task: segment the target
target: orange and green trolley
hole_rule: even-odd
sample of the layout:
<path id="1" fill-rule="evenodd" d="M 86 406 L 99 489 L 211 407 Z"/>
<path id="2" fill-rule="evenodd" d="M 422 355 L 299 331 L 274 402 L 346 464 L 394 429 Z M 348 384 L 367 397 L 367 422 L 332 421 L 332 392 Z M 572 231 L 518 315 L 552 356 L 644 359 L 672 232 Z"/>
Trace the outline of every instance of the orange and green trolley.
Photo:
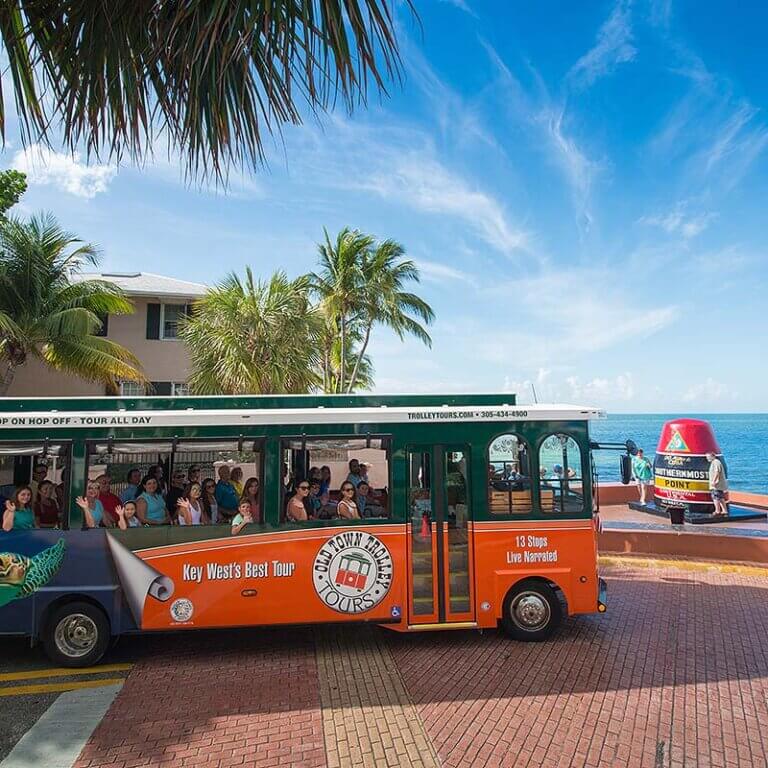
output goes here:
<path id="1" fill-rule="evenodd" d="M 598 409 L 564 405 L 517 405 L 511 394 L 409 396 L 302 396 L 133 398 L 4 399 L 0 409 L 0 504 L 27 485 L 35 496 L 46 482 L 49 505 L 55 488 L 59 517 L 35 516 L 35 527 L 0 531 L 0 633 L 26 635 L 41 642 L 56 664 L 90 666 L 102 656 L 114 636 L 143 631 L 367 621 L 400 632 L 502 627 L 516 640 L 541 640 L 551 636 L 564 616 L 605 611 L 605 586 L 599 575 L 588 422 L 603 415 Z M 169 524 L 121 528 L 105 513 L 106 526 L 88 528 L 77 500 L 96 479 L 108 477 L 112 494 L 130 500 L 137 475 L 155 475 L 167 495 Z M 180 525 L 173 505 L 187 479 L 224 483 L 235 467 L 259 490 L 251 496 L 254 519 L 235 534 L 230 520 L 236 510 L 209 505 L 209 524 Z M 338 516 L 341 486 L 352 483 L 357 518 Z M 307 520 L 297 522 L 287 509 L 294 495 L 307 507 Z M 310 482 L 315 498 L 304 502 Z"/>

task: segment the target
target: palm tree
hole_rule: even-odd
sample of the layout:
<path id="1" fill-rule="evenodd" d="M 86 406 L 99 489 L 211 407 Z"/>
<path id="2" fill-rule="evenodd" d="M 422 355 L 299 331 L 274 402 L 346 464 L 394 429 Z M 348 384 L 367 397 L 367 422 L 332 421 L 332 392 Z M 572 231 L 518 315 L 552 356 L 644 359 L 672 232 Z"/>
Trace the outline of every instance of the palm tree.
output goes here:
<path id="1" fill-rule="evenodd" d="M 374 250 L 363 253 L 363 263 L 360 270 L 362 280 L 358 297 L 358 314 L 354 321 L 363 333 L 353 370 L 347 385 L 347 393 L 352 392 L 359 379 L 374 325 L 382 325 L 394 331 L 401 341 L 409 334 L 420 340 L 427 346 L 431 348 L 431 338 L 423 325 L 430 325 L 434 319 L 434 313 L 430 306 L 418 296 L 403 290 L 406 283 L 420 281 L 419 271 L 412 260 L 403 260 L 404 247 L 393 240 L 389 239 L 378 244 Z"/>
<path id="2" fill-rule="evenodd" d="M 284 272 L 276 272 L 268 282 L 254 281 L 251 269 L 247 268 L 244 283 L 234 272 L 195 303 L 189 318 L 182 324 L 180 335 L 186 342 L 191 360 L 192 372 L 189 378 L 190 389 L 197 394 L 263 394 L 306 393 L 319 385 L 318 369 L 320 361 L 318 342 L 322 328 L 322 319 L 309 300 L 310 283 L 307 275 L 290 281 Z"/>
<path id="3" fill-rule="evenodd" d="M 12 217 L 0 222 L 0 366 L 0 396 L 7 394 L 17 369 L 31 357 L 38 358 L 51 367 L 90 380 L 113 386 L 117 379 L 146 381 L 135 356 L 120 345 L 94 334 L 101 328 L 103 315 L 133 313 L 133 306 L 117 287 L 105 281 L 76 279 L 84 266 L 95 266 L 98 262 L 96 249 L 63 230 L 50 214 L 25 222 Z"/>
<path id="4" fill-rule="evenodd" d="M 312 291 L 319 300 L 321 309 L 326 321 L 324 360 L 327 372 L 325 378 L 334 378 L 332 392 L 344 392 L 347 386 L 348 338 L 351 320 L 357 310 L 363 276 L 362 269 L 366 253 L 374 244 L 373 238 L 358 231 L 345 228 L 339 232 L 333 244 L 326 230 L 324 244 L 319 245 L 320 271 L 310 275 Z M 334 330 L 338 331 L 340 347 L 338 354 L 338 369 L 332 366 L 330 345 L 334 337 Z"/>
<path id="5" fill-rule="evenodd" d="M 0 8 L 0 40 L 13 88 L 23 141 L 47 141 L 50 135 L 62 135 L 71 149 L 84 145 L 90 154 L 142 157 L 162 133 L 171 149 L 185 157 L 189 172 L 221 172 L 230 161 L 256 163 L 262 159 L 264 134 L 301 121 L 305 105 L 312 114 L 342 101 L 349 110 L 365 100 L 369 80 L 383 93 L 387 80 L 401 76 L 391 0 L 289 0 L 285 3 L 256 0 L 136 0 L 41 2 L 37 0 L 6 0 Z M 5 138 L 5 105 L 0 92 L 0 138 Z"/>

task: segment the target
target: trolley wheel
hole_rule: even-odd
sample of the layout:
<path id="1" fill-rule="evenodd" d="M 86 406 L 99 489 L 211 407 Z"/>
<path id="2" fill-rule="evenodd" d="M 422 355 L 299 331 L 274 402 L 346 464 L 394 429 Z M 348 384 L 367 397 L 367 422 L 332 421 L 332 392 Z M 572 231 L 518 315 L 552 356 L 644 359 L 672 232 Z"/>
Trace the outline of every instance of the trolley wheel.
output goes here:
<path id="1" fill-rule="evenodd" d="M 547 584 L 533 579 L 517 583 L 508 593 L 504 601 L 502 623 L 505 630 L 513 639 L 524 641 L 542 641 L 548 639 L 558 628 L 562 620 L 562 607 L 556 592 Z"/>
<path id="2" fill-rule="evenodd" d="M 43 643 L 46 653 L 55 664 L 66 667 L 85 667 L 93 665 L 101 659 L 110 644 L 110 625 L 106 615 L 101 609 L 87 602 L 69 602 L 56 609 L 49 618 L 43 634 Z"/>

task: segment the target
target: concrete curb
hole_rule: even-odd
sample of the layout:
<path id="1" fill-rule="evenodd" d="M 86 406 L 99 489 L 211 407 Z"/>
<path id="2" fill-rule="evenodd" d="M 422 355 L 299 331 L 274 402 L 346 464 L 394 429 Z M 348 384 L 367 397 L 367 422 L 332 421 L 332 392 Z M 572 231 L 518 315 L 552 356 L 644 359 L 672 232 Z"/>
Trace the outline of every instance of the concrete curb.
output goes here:
<path id="1" fill-rule="evenodd" d="M 35 724 L 19 741 L 10 753 L 0 764 L 0 768 L 71 768 L 93 732 L 106 713 L 121 688 L 123 683 L 97 688 L 75 690 L 61 694 Z"/>

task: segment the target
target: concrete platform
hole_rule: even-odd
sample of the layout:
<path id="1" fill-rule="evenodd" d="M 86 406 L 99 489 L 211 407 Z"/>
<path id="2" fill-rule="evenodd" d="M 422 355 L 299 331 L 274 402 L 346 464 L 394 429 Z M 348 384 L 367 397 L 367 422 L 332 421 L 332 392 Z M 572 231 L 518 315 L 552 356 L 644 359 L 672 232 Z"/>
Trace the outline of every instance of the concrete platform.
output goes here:
<path id="1" fill-rule="evenodd" d="M 768 518 L 768 513 L 756 508 L 745 507 L 728 504 L 729 515 L 721 516 L 686 511 L 684 515 L 685 522 L 697 525 L 706 524 L 722 524 L 728 522 L 737 522 L 753 520 L 764 520 Z M 630 502 L 628 505 L 630 509 L 669 519 L 669 512 L 656 506 L 653 502 L 642 504 L 638 502 Z"/>

